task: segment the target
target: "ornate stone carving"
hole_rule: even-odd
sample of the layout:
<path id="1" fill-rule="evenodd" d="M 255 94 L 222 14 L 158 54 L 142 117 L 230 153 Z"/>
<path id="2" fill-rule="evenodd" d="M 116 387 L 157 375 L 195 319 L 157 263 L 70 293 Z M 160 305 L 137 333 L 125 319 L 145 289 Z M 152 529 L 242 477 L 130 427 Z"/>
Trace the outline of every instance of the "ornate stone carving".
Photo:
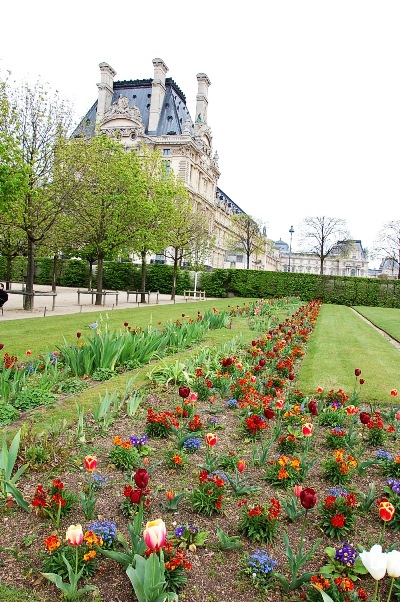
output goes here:
<path id="1" fill-rule="evenodd" d="M 121 118 L 128 119 L 134 122 L 140 128 L 144 129 L 144 128 L 139 108 L 136 106 L 129 106 L 129 99 L 121 94 L 117 102 L 111 105 L 104 115 L 102 121 L 102 125 L 112 120 Z"/>

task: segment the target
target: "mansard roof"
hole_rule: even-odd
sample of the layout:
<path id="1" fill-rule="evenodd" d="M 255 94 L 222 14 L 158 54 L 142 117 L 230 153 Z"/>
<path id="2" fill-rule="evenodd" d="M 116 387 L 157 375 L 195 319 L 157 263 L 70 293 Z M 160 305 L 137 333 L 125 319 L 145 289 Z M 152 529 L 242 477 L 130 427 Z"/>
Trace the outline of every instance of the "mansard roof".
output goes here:
<path id="1" fill-rule="evenodd" d="M 178 135 L 182 134 L 186 122 L 190 123 L 190 134 L 194 136 L 194 124 L 186 104 L 186 97 L 182 91 L 172 78 L 166 78 L 165 83 L 166 89 L 157 130 L 150 133 L 148 131 L 152 85 L 153 79 L 115 81 L 113 84 L 113 91 L 112 104 L 116 103 L 120 96 L 128 98 L 130 107 L 136 106 L 139 109 L 144 126 L 146 134 L 152 136 L 159 136 Z M 72 134 L 72 137 L 76 137 L 84 133 L 89 136 L 94 134 L 96 121 L 97 107 L 97 100 L 88 111 Z"/>

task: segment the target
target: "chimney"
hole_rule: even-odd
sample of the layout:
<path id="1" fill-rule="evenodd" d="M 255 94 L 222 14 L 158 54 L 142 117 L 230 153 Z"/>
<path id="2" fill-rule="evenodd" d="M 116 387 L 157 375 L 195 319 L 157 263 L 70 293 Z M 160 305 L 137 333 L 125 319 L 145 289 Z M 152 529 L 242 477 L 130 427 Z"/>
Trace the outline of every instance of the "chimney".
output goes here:
<path id="1" fill-rule="evenodd" d="M 99 64 L 101 75 L 101 82 L 97 84 L 98 89 L 99 91 L 98 96 L 98 100 L 96 122 L 102 121 L 101 120 L 108 109 L 110 108 L 113 94 L 113 82 L 116 72 L 107 62 L 103 62 Z"/>
<path id="2" fill-rule="evenodd" d="M 207 123 L 208 92 L 208 88 L 211 84 L 208 76 L 204 73 L 197 74 L 198 88 L 198 93 L 196 97 L 196 105 L 195 128 L 195 134 L 202 125 Z"/>
<path id="3" fill-rule="evenodd" d="M 154 78 L 152 84 L 151 104 L 150 105 L 149 119 L 148 132 L 154 132 L 157 130 L 166 90 L 165 84 L 166 74 L 168 72 L 168 68 L 162 59 L 156 58 L 152 61 L 154 68 Z"/>

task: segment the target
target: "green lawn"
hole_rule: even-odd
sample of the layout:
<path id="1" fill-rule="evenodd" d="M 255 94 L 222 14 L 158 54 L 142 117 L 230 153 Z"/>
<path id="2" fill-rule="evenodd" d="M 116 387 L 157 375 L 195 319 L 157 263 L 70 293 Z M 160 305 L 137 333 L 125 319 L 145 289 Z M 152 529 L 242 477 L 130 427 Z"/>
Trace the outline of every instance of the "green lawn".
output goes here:
<path id="1" fill-rule="evenodd" d="M 378 327 L 384 330 L 393 337 L 399 341 L 400 341 L 400 309 L 391 308 L 356 306 L 353 308 L 360 313 Z"/>
<path id="2" fill-rule="evenodd" d="M 198 311 L 203 313 L 215 307 L 219 310 L 227 310 L 231 307 L 244 306 L 250 299 L 222 299 L 217 300 L 161 305 L 151 305 L 137 308 L 106 310 L 102 308 L 98 312 L 80 313 L 58 316 L 51 316 L 13 320 L 1 322 L 0 333 L 0 341 L 4 346 L 2 353 L 14 354 L 21 360 L 25 355 L 27 350 L 31 351 L 34 356 L 55 350 L 57 346 L 63 344 L 63 337 L 72 344 L 76 343 L 76 333 L 81 331 L 83 335 L 89 335 L 93 332 L 86 327 L 96 320 L 108 323 L 110 330 L 124 329 L 124 322 L 128 322 L 132 329 L 139 327 L 145 328 L 150 322 L 156 327 L 158 322 L 164 323 L 169 320 L 181 319 L 182 313 L 195 319 Z"/>
<path id="3" fill-rule="evenodd" d="M 310 339 L 307 352 L 295 385 L 304 393 L 311 394 L 320 386 L 326 389 L 336 389 L 341 388 L 348 394 L 354 390 L 355 382 L 354 370 L 358 368 L 362 371 L 361 378 L 365 379 L 361 392 L 361 400 L 390 402 L 390 390 L 395 389 L 400 390 L 400 352 L 378 332 L 348 307 L 328 304 L 322 306 L 314 332 Z M 399 312 L 399 310 L 383 309 L 382 312 Z M 362 308 L 371 310 L 376 308 Z"/>

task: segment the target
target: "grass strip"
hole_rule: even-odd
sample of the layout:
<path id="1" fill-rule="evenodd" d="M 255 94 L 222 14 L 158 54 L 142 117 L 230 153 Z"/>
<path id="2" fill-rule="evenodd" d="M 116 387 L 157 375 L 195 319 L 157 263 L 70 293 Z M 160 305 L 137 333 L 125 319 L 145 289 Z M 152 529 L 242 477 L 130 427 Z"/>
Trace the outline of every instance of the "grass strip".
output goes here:
<path id="1" fill-rule="evenodd" d="M 379 328 L 383 330 L 400 342 L 400 309 L 392 308 L 375 307 L 359 306 L 355 306 L 354 309 L 361 314 Z"/>
<path id="2" fill-rule="evenodd" d="M 390 401 L 390 390 L 395 389 L 400 390 L 400 352 L 378 332 L 347 306 L 322 305 L 315 329 L 309 341 L 307 353 L 302 363 L 295 386 L 305 394 L 312 395 L 320 385 L 326 390 L 342 388 L 347 395 L 353 391 L 355 386 L 354 369 L 361 369 L 361 376 L 365 381 L 361 388 L 361 400 L 386 403 Z"/>

